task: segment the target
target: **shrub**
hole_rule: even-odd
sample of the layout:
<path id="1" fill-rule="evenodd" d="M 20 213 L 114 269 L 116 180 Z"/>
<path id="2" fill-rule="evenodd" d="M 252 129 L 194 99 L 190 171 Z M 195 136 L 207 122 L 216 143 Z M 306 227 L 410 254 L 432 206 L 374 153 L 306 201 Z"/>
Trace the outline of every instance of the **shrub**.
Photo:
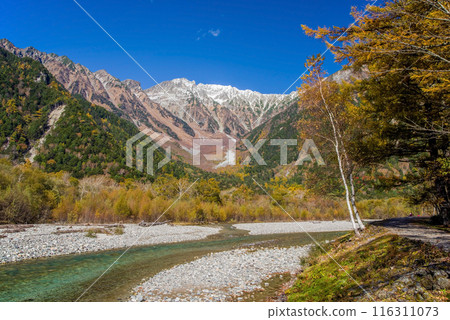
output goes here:
<path id="1" fill-rule="evenodd" d="M 96 238 L 97 236 L 96 232 L 92 229 L 88 229 L 85 235 L 85 236 L 91 238 Z"/>
<path id="2" fill-rule="evenodd" d="M 198 182 L 195 186 L 196 195 L 199 200 L 207 202 L 212 202 L 221 204 L 222 202 L 220 195 L 221 190 L 218 183 L 215 179 L 211 179 L 207 180 L 202 180 Z"/>
<path id="3" fill-rule="evenodd" d="M 118 227 L 114 228 L 114 234 L 117 235 L 123 235 L 124 233 L 124 228 L 122 227 Z"/>
<path id="4" fill-rule="evenodd" d="M 126 194 L 122 194 L 115 203 L 114 206 L 114 210 L 115 214 L 121 217 L 127 218 L 131 216 L 132 212 L 128 205 L 127 201 Z"/>

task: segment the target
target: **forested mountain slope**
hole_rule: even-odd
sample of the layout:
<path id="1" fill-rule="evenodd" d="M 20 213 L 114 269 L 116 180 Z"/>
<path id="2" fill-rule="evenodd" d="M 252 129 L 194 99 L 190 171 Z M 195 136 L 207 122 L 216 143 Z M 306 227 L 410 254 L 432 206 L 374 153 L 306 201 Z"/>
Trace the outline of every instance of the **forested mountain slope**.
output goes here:
<path id="1" fill-rule="evenodd" d="M 64 170 L 70 172 L 76 177 L 97 174 L 108 174 L 114 177 L 142 176 L 142 174 L 125 166 L 125 144 L 127 139 L 139 132 L 133 124 L 125 120 L 101 107 L 93 105 L 80 97 L 74 97 L 63 88 L 43 65 L 30 58 L 19 58 L 0 47 L 0 153 L 14 161 L 20 162 L 30 157 L 47 171 L 57 171 Z M 48 119 L 58 110 L 58 119 Z M 44 141 L 40 140 L 45 134 Z"/>

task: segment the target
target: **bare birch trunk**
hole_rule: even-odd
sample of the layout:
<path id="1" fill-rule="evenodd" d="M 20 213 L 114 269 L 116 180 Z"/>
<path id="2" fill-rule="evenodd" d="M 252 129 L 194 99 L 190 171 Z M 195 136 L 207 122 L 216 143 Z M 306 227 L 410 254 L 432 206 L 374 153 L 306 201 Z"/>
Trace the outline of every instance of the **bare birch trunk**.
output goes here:
<path id="1" fill-rule="evenodd" d="M 339 150 L 338 145 L 339 144 L 335 144 L 336 153 L 337 153 L 339 167 L 341 175 L 342 180 L 344 185 L 346 197 L 346 201 L 352 225 L 356 235 L 359 236 L 360 234 L 357 226 L 356 225 L 350 200 L 348 184 L 347 183 L 343 168 Z"/>
<path id="2" fill-rule="evenodd" d="M 349 159 L 345 146 L 342 142 L 342 151 L 348 169 L 348 173 L 349 183 L 351 188 L 350 199 L 353 210 L 354 213 L 357 220 L 360 231 L 365 229 L 365 227 L 360 217 L 359 212 L 356 205 L 356 199 L 355 194 L 356 194 L 354 185 L 353 174 L 353 168 L 354 168 Z M 343 139 L 341 134 L 338 130 L 338 135 L 341 140 L 342 141 Z"/>
<path id="3" fill-rule="evenodd" d="M 353 174 L 351 173 L 350 172 L 349 179 L 349 180 L 351 188 L 351 202 L 353 209 L 355 215 L 360 229 L 364 231 L 365 227 L 360 217 L 358 210 L 356 206 L 355 194 L 355 190 L 353 178 Z"/>

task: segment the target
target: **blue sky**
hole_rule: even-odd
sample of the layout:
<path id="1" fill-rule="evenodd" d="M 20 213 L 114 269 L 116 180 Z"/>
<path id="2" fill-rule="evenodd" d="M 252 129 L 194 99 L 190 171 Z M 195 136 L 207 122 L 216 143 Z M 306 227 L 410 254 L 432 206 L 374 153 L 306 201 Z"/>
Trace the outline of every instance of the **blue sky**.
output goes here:
<path id="1" fill-rule="evenodd" d="M 319 41 L 305 36 L 301 28 L 302 23 L 313 27 L 338 25 L 345 26 L 353 22 L 349 14 L 352 5 L 363 7 L 367 2 L 363 0 L 312 0 L 244 1 L 131 0 L 127 1 L 77 0 L 158 82 L 183 77 L 203 83 L 215 83 L 268 93 L 282 93 L 304 70 L 304 63 L 307 56 L 325 51 L 325 45 Z M 103 69 L 122 80 L 131 78 L 140 81 L 144 88 L 153 86 L 154 82 L 71 0 L 1 0 L 0 5 L 0 38 L 7 38 L 19 47 L 33 46 L 39 50 L 64 55 L 94 71 Z M 332 55 L 328 53 L 326 66 L 331 73 L 340 68 L 332 62 Z"/>

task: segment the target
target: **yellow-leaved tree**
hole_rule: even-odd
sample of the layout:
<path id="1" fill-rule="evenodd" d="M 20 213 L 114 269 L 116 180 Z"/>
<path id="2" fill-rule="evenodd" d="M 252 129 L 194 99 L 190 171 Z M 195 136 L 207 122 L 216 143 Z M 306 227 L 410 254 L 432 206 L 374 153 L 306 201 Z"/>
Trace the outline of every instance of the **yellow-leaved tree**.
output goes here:
<path id="1" fill-rule="evenodd" d="M 450 132 L 450 2 L 441 0 L 386 0 L 375 5 L 370 5 L 363 11 L 352 8 L 352 14 L 356 22 L 349 27 L 338 27 L 313 29 L 303 26 L 306 33 L 326 42 L 338 62 L 346 63 L 349 68 L 358 71 L 364 70 L 366 77 L 355 84 L 361 104 L 355 115 L 361 128 L 357 146 L 359 160 L 368 163 L 379 163 L 394 155 L 413 163 L 418 170 L 417 174 L 408 176 L 415 187 L 413 198 L 416 202 L 429 203 L 433 204 L 445 224 L 450 224 L 450 169 L 450 152 L 449 148 Z"/>

